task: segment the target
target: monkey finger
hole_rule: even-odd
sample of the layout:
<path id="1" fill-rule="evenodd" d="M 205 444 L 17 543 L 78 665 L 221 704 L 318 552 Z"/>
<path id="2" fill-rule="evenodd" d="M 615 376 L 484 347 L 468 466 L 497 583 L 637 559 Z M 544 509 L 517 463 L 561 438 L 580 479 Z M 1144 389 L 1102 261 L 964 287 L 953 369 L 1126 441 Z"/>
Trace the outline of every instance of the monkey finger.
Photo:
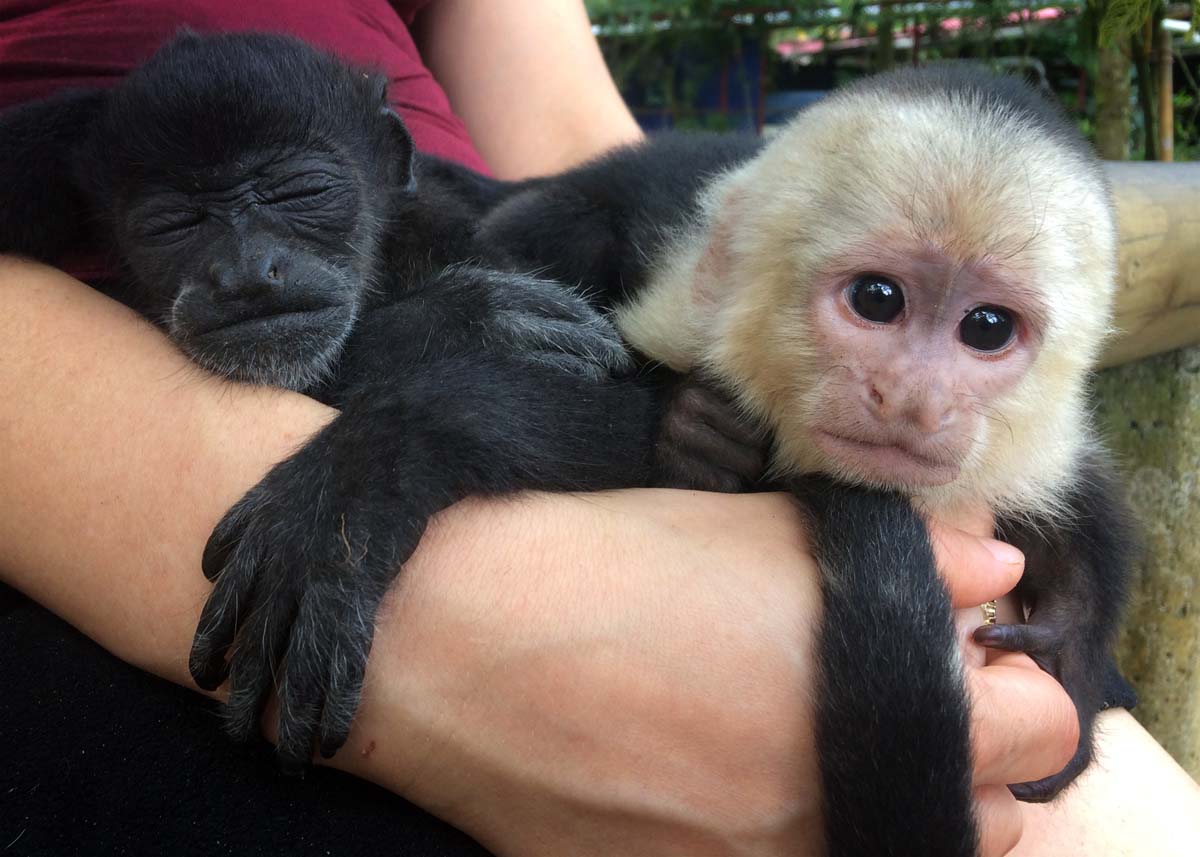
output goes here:
<path id="1" fill-rule="evenodd" d="M 718 430 L 699 422 L 688 422 L 672 417 L 664 428 L 664 434 L 659 443 L 677 447 L 688 457 L 708 462 L 737 474 L 747 482 L 753 482 L 761 476 L 765 468 L 765 459 L 761 449 L 745 445 Z"/>
<path id="2" fill-rule="evenodd" d="M 567 288 L 557 281 L 521 274 L 501 273 L 491 269 L 477 268 L 472 271 L 475 276 L 484 278 L 484 285 L 493 287 L 490 293 L 494 304 L 507 310 L 570 322 L 579 322 L 602 318 L 582 295 Z"/>
<path id="3" fill-rule="evenodd" d="M 974 759 L 974 779 L 977 784 L 999 785 L 1035 781 L 1058 773 L 1074 757 L 1079 741 L 1080 729 L 1076 708 L 1064 689 L 1054 678 L 1037 668 L 1030 659 L 1022 655 L 1011 655 L 984 668 L 967 670 L 967 683 L 971 704 Z"/>
<path id="4" fill-rule="evenodd" d="M 278 758 L 286 769 L 302 768 L 310 764 L 324 700 L 324 688 L 327 683 L 330 661 L 321 661 L 300 650 L 305 647 L 289 646 L 289 657 L 296 660 L 287 660 L 278 691 L 277 734 L 276 742 Z"/>
<path id="5" fill-rule="evenodd" d="M 709 460 L 693 457 L 678 449 L 659 449 L 653 483 L 657 487 L 730 494 L 739 493 L 746 489 L 746 480 L 737 473 L 715 465 Z"/>
<path id="6" fill-rule="evenodd" d="M 323 758 L 329 759 L 346 743 L 360 699 L 367 658 L 365 652 L 369 650 L 370 640 L 363 646 L 359 640 L 353 646 L 344 646 L 340 640 L 335 645 L 324 707 L 321 714 L 319 733 L 319 752 Z"/>
<path id="7" fill-rule="evenodd" d="M 742 415 L 739 409 L 728 397 L 705 382 L 690 376 L 680 383 L 673 402 L 692 419 L 702 421 L 730 439 L 736 439 L 745 447 L 760 448 L 765 447 L 764 433 L 750 420 Z"/>
<path id="8" fill-rule="evenodd" d="M 374 619 L 384 588 L 370 586 L 347 588 L 341 580 L 321 580 L 306 591 L 300 602 L 285 655 L 285 667 L 278 687 L 277 750 L 281 761 L 288 767 L 302 766 L 311 761 L 315 739 L 323 757 L 329 758 L 346 742 L 359 701 L 364 673 L 373 635 Z"/>
<path id="9" fill-rule="evenodd" d="M 1017 801 L 1003 785 L 988 785 L 975 788 L 976 811 L 980 834 L 980 857 L 1001 857 L 1017 846 L 1023 831 L 1023 813 Z"/>
<path id="10" fill-rule="evenodd" d="M 610 371 L 632 371 L 635 363 L 612 327 L 597 317 L 594 322 L 584 323 L 539 318 L 520 313 L 501 312 L 496 322 L 505 326 L 513 336 L 515 342 L 528 351 L 546 351 L 581 357 Z"/>
<path id="11" fill-rule="evenodd" d="M 603 366 L 592 360 L 586 358 L 559 352 L 553 353 L 541 353 L 529 358 L 539 365 L 550 368 L 554 371 L 577 376 L 595 382 L 599 382 L 611 376 L 611 372 L 608 367 Z"/>
<path id="12" fill-rule="evenodd" d="M 1012 652 L 1022 652 L 1032 655 L 1045 655 L 1062 650 L 1062 639 L 1059 630 L 1051 626 L 1020 623 L 982 625 L 973 631 L 973 639 L 982 646 Z"/>
<path id="13" fill-rule="evenodd" d="M 247 513 L 254 490 L 250 493 L 231 508 L 214 528 L 206 542 L 201 561 L 202 570 L 206 578 L 211 581 L 215 580 L 227 566 L 233 553 L 243 541 L 249 517 Z"/>
<path id="14" fill-rule="evenodd" d="M 277 603 L 258 610 L 242 630 L 230 664 L 230 693 L 223 712 L 227 732 L 236 740 L 246 741 L 258 732 L 263 712 L 274 686 L 274 678 L 287 646 L 292 624 L 286 606 Z"/>
<path id="15" fill-rule="evenodd" d="M 202 610 L 189 655 L 189 671 L 198 686 L 207 691 L 215 690 L 226 679 L 228 672 L 227 655 L 241 623 L 254 607 L 257 575 L 255 571 L 257 563 L 245 557 L 228 565 L 220 575 Z"/>
<path id="16" fill-rule="evenodd" d="M 1003 596 L 1017 584 L 1024 569 L 1024 555 L 1017 548 L 994 539 L 982 538 L 934 520 L 929 528 L 939 570 L 950 594 L 953 606 L 957 608 L 974 606 Z"/>

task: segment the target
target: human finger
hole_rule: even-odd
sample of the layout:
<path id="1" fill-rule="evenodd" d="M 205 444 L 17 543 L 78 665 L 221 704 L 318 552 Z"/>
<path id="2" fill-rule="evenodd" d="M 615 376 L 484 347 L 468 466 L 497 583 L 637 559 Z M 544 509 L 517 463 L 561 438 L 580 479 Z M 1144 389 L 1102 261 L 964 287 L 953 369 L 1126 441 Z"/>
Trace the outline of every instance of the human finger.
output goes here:
<path id="1" fill-rule="evenodd" d="M 994 539 L 981 537 L 951 525 L 935 521 L 931 523 L 930 532 L 938 567 L 948 588 L 953 606 L 957 608 L 974 606 L 1000 597 L 1008 592 L 1017 584 L 1024 569 L 1024 555 L 1016 547 Z"/>
<path id="2" fill-rule="evenodd" d="M 1057 773 L 1071 760 L 1078 745 L 1079 725 L 1076 710 L 1069 696 L 1053 677 L 1042 671 L 1024 654 L 1008 654 L 995 659 L 986 667 L 967 671 L 967 686 L 971 701 L 975 783 L 1002 784 L 1033 781 Z"/>
<path id="3" fill-rule="evenodd" d="M 985 785 L 975 788 L 976 811 L 980 834 L 980 854 L 984 857 L 1001 857 L 1017 846 L 1023 831 L 1023 816 L 1019 804 L 1004 785 Z"/>

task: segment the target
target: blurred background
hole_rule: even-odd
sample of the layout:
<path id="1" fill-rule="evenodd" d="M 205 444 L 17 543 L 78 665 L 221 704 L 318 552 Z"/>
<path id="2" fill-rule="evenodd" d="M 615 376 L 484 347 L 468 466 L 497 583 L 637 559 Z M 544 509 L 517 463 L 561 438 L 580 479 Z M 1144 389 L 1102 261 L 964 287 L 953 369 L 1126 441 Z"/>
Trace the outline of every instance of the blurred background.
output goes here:
<path id="1" fill-rule="evenodd" d="M 824 0 L 769 2 L 750 0 L 585 0 L 610 68 L 644 128 L 757 129 L 765 133 L 838 85 L 872 72 L 939 61 L 977 61 L 1025 77 L 1062 103 L 1109 160 L 1197 160 L 1200 151 L 1200 0 L 1083 0 L 1046 4 L 1024 0 L 943 0 L 939 2 Z"/>

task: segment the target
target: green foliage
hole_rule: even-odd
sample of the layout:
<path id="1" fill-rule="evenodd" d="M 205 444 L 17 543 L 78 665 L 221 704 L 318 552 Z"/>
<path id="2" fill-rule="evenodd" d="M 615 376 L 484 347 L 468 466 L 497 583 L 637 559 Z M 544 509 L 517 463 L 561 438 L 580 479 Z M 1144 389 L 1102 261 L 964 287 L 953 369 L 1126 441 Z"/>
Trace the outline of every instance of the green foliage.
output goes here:
<path id="1" fill-rule="evenodd" d="M 1182 91 L 1176 93 L 1173 98 L 1175 122 L 1174 156 L 1177 161 L 1200 159 L 1200 124 L 1197 120 L 1200 116 L 1200 100 L 1194 92 Z"/>
<path id="2" fill-rule="evenodd" d="M 1140 31 L 1149 19 L 1160 0 L 1107 0 L 1103 5 L 1103 10 L 1099 30 L 1100 43 L 1107 46 L 1113 44 L 1120 39 Z"/>
<path id="3" fill-rule="evenodd" d="M 1045 68 L 1044 83 L 1059 90 L 1063 104 L 1089 136 L 1094 135 L 1098 45 L 1139 43 L 1147 21 L 1162 13 L 1165 0 L 1062 0 L 1053 4 L 1071 14 L 1055 23 L 1020 21 L 1011 15 L 1050 4 L 1025 0 L 970 0 L 949 6 L 939 2 L 906 2 L 885 7 L 868 0 L 584 0 L 594 24 L 599 25 L 604 53 L 618 85 L 644 108 L 670 114 L 678 127 L 718 127 L 730 117 L 696 111 L 693 106 L 701 84 L 724 66 L 732 70 L 730 88 L 749 87 L 739 55 L 747 42 L 756 41 L 765 47 L 785 41 L 819 38 L 836 43 L 848 31 L 856 36 L 877 34 L 881 26 L 901 29 L 925 25 L 920 44 L 920 61 L 975 58 L 1007 70 Z M 1176 95 L 1176 159 L 1195 159 L 1200 151 L 1200 89 L 1192 79 L 1186 62 L 1176 62 L 1187 76 L 1186 92 Z M 1146 83 L 1134 98 L 1131 131 L 1135 136 L 1134 157 L 1147 145 L 1145 102 L 1153 105 L 1152 76 L 1143 68 Z M 835 81 L 845 82 L 859 76 L 869 67 L 870 49 L 839 51 L 831 62 Z M 766 47 L 768 84 L 783 62 Z M 903 64 L 912 61 L 908 48 L 894 48 L 894 63 Z M 939 29 L 940 23 L 954 17 L 964 24 L 953 31 Z M 1200 0 L 1191 0 L 1194 26 L 1200 25 Z M 1077 89 L 1080 68 L 1085 69 L 1083 88 Z M 1002 27 L 1008 37 L 997 41 L 995 33 Z"/>

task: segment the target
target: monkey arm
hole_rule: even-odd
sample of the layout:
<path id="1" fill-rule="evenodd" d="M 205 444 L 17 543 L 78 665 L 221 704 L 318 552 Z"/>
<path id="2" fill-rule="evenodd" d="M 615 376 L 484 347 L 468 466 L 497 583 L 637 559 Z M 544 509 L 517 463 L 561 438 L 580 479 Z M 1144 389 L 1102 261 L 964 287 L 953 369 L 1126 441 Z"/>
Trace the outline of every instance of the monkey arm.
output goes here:
<path id="1" fill-rule="evenodd" d="M 231 734 L 244 739 L 253 735 L 273 687 L 279 687 L 280 756 L 297 765 L 308 762 L 317 736 L 323 756 L 331 755 L 346 739 L 357 703 L 378 605 L 399 568 L 414 551 L 431 516 L 465 497 L 513 493 L 522 489 L 589 490 L 637 485 L 645 480 L 654 415 L 650 391 L 612 376 L 634 366 L 610 325 L 557 284 L 464 266 L 449 269 L 408 299 L 371 311 L 359 322 L 339 368 L 348 382 L 331 393 L 342 413 L 238 502 L 217 526 L 204 553 L 203 569 L 217 585 L 201 616 L 190 666 L 199 686 L 213 690 L 229 676 L 231 691 L 226 715 Z"/>

